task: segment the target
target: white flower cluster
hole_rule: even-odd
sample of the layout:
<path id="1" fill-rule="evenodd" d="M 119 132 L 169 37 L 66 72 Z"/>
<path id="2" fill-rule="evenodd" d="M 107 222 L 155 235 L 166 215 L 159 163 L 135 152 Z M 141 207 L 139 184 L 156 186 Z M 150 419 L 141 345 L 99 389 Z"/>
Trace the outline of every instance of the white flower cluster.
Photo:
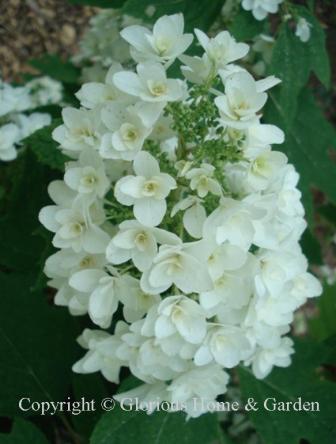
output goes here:
<path id="1" fill-rule="evenodd" d="M 309 298 L 321 294 L 321 285 L 307 270 L 307 263 L 298 242 L 306 226 L 300 193 L 297 187 L 299 176 L 284 154 L 271 149 L 271 143 L 283 143 L 283 132 L 275 126 L 261 123 L 261 110 L 267 99 L 266 90 L 279 82 L 274 76 L 256 81 L 248 72 L 234 63 L 248 54 L 248 45 L 238 42 L 225 30 L 212 39 L 196 28 L 195 33 L 204 53 L 199 57 L 183 55 L 194 37 L 184 33 L 183 15 L 177 14 L 160 18 L 151 31 L 137 24 L 122 30 L 122 37 L 131 44 L 131 54 L 137 62 L 136 72 L 123 70 L 122 65 L 112 64 L 104 83 L 86 83 L 77 94 L 82 108 L 64 108 L 63 113 L 64 124 L 54 130 L 53 136 L 65 153 L 75 159 L 66 165 L 64 180 L 50 183 L 49 194 L 55 204 L 42 209 L 39 216 L 43 226 L 55 233 L 52 244 L 60 250 L 47 259 L 45 271 L 57 292 L 54 303 L 68 307 L 73 315 L 88 314 L 94 324 L 102 329 L 85 329 L 78 341 L 88 352 L 72 369 L 80 373 L 100 372 L 110 381 L 118 383 L 120 367 L 128 367 L 134 376 L 146 383 L 127 394 L 127 398 L 138 398 L 142 401 L 168 401 L 194 417 L 206 412 L 206 404 L 225 392 L 229 377 L 227 371 L 240 363 L 250 366 L 256 378 L 263 378 L 276 366 L 289 366 L 293 342 L 286 336 L 295 310 Z M 181 60 L 185 80 L 167 77 L 167 68 L 177 59 Z"/>
<path id="2" fill-rule="evenodd" d="M 261 20 L 265 19 L 268 14 L 273 14 L 277 12 L 279 8 L 279 5 L 285 0 L 242 0 L 242 8 L 248 11 L 251 11 L 256 20 Z"/>
<path id="3" fill-rule="evenodd" d="M 62 85 L 58 82 L 48 77 L 40 77 L 29 82 L 24 86 L 15 87 L 5 82 L 0 79 L 0 160 L 5 161 L 9 161 L 15 159 L 17 155 L 16 148 L 22 140 L 37 130 L 51 123 L 51 118 L 49 114 L 37 112 L 30 113 L 35 108 L 60 102 L 62 98 Z"/>
<path id="4" fill-rule="evenodd" d="M 77 64 L 90 63 L 98 63 L 103 67 L 109 67 L 112 63 L 116 61 L 124 63 L 130 60 L 129 45 L 120 37 L 120 29 L 132 24 L 136 24 L 140 20 L 128 16 L 122 15 L 118 9 L 109 9 L 101 11 L 90 19 L 89 26 L 79 44 L 79 51 L 73 58 L 73 62 Z"/>

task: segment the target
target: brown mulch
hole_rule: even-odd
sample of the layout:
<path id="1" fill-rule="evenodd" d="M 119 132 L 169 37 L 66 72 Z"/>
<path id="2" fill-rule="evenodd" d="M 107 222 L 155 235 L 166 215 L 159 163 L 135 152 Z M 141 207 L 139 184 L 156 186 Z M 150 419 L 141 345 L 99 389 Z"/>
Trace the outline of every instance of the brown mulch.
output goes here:
<path id="1" fill-rule="evenodd" d="M 46 53 L 56 53 L 62 56 L 67 57 L 75 52 L 80 38 L 87 26 L 90 17 L 98 11 L 94 8 L 78 5 L 73 5 L 67 0 L 0 0 L 0 71 L 3 78 L 11 81 L 19 78 L 20 74 L 24 72 L 32 72 L 32 68 L 27 63 L 29 59 L 36 58 Z"/>

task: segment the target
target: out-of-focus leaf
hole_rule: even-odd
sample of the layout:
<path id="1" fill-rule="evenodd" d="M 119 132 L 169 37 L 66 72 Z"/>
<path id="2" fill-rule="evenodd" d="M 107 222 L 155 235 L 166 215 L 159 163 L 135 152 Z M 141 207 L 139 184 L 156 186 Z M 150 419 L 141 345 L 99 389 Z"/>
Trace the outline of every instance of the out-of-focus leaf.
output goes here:
<path id="1" fill-rule="evenodd" d="M 52 132 L 56 127 L 62 123 L 61 119 L 55 119 L 52 124 L 41 129 L 35 132 L 30 136 L 23 141 L 24 145 L 29 147 L 36 155 L 39 162 L 52 168 L 60 171 L 64 171 L 64 164 L 67 159 L 67 157 L 61 153 L 57 143 L 53 140 L 52 136 Z"/>
<path id="2" fill-rule="evenodd" d="M 330 203 L 328 204 L 318 208 L 320 209 L 318 211 L 326 220 L 334 225 L 336 225 L 336 206 Z"/>
<path id="3" fill-rule="evenodd" d="M 27 150 L 16 161 L 6 165 L 6 195 L 1 208 L 0 227 L 0 264 L 4 269 L 12 271 L 35 271 L 41 268 L 44 254 L 50 246 L 47 233 L 43 238 L 41 234 L 43 228 L 38 220 L 38 214 L 41 208 L 50 202 L 47 192 L 47 187 L 49 183 L 55 176 L 53 172 L 39 163 L 34 154 Z"/>
<path id="4" fill-rule="evenodd" d="M 19 399 L 26 397 L 32 401 L 61 401 L 71 385 L 71 366 L 77 357 L 78 349 L 74 340 L 78 332 L 76 327 L 74 318 L 70 317 L 66 311 L 48 304 L 46 296 L 40 292 L 31 291 L 36 277 L 32 274 L 10 274 L 6 275 L 2 273 L 0 277 L 1 296 L 0 301 L 1 322 L 0 329 L 0 352 L 3 357 L 0 364 L 0 414 L 8 416 L 24 414 L 18 407 Z M 34 414 L 33 410 L 28 412 L 29 416 Z"/>
<path id="5" fill-rule="evenodd" d="M 293 120 L 297 113 L 298 95 L 303 87 L 308 81 L 310 70 L 310 59 L 308 47 L 295 36 L 293 30 L 286 22 L 281 27 L 273 49 L 270 68 L 270 72 L 280 78 L 282 82 L 276 89 L 273 94 L 282 110 L 285 123 L 289 125 Z"/>
<path id="6" fill-rule="evenodd" d="M 0 433 L 0 444 L 48 444 L 48 442 L 44 435 L 35 425 L 28 421 L 21 419 L 17 418 L 14 422 L 13 427 L 10 433 L 6 434 Z"/>
<path id="7" fill-rule="evenodd" d="M 318 310 L 319 312 L 317 317 L 309 321 L 309 331 L 313 337 L 321 341 L 326 339 L 331 336 L 336 335 L 336 285 L 332 286 L 325 286 L 323 293 L 318 299 L 317 304 Z"/>
<path id="8" fill-rule="evenodd" d="M 277 101 L 283 110 L 286 125 L 290 126 L 298 112 L 298 95 L 309 79 L 310 72 L 314 72 L 321 82 L 327 87 L 330 85 L 330 64 L 325 42 L 325 34 L 318 20 L 304 7 L 297 7 L 298 14 L 306 19 L 311 24 L 311 36 L 308 42 L 301 42 L 299 38 L 295 36 L 294 31 L 289 23 L 284 23 L 280 28 L 279 34 L 274 45 L 270 67 L 270 72 L 280 78 L 282 82 L 276 89 L 275 96 Z"/>
<path id="9" fill-rule="evenodd" d="M 311 35 L 309 40 L 302 45 L 306 45 L 309 53 L 310 63 L 310 68 L 316 75 L 323 85 L 327 88 L 330 86 L 331 69 L 329 57 L 326 46 L 326 35 L 320 23 L 315 16 L 310 11 L 303 7 L 297 7 L 298 13 L 307 20 L 311 27 Z"/>
<path id="10" fill-rule="evenodd" d="M 319 243 L 316 239 L 312 234 L 312 233 L 308 228 L 304 233 L 300 241 L 303 252 L 308 259 L 308 260 L 310 264 L 321 265 L 323 261 L 322 262 L 321 248 Z"/>
<path id="11" fill-rule="evenodd" d="M 250 11 L 246 11 L 241 8 L 240 9 L 234 18 L 228 29 L 238 41 L 250 40 L 257 35 L 262 33 L 264 28 L 264 22 L 255 20 L 253 16 Z"/>
<path id="12" fill-rule="evenodd" d="M 70 83 L 77 83 L 81 71 L 69 62 L 64 62 L 56 55 L 51 54 L 47 54 L 37 59 L 33 59 L 29 62 L 33 67 L 37 69 L 43 74 L 51 77 L 61 82 Z"/>
<path id="13" fill-rule="evenodd" d="M 301 439 L 306 439 L 311 444 L 330 444 L 334 439 L 336 431 L 336 412 L 335 408 L 336 384 L 324 379 L 323 375 L 317 369 L 322 364 L 332 363 L 334 351 L 325 345 L 307 341 L 296 341 L 296 352 L 291 366 L 287 368 L 277 368 L 272 371 L 271 375 L 262 380 L 256 379 L 248 368 L 241 367 L 239 371 L 240 383 L 245 403 L 249 397 L 258 402 L 259 411 L 249 411 L 249 416 L 261 437 L 264 443 L 281 444 L 287 443 L 298 444 Z M 278 402 L 296 402 L 300 396 L 303 401 L 319 402 L 319 411 L 296 411 L 292 408 L 289 412 L 279 410 L 269 411 L 264 408 L 265 399 L 274 398 Z"/>

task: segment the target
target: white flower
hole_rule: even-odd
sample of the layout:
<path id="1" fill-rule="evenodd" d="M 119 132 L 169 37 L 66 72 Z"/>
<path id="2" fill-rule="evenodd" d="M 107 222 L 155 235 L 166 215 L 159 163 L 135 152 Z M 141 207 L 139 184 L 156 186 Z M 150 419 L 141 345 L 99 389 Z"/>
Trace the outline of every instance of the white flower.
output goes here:
<path id="1" fill-rule="evenodd" d="M 138 97 L 143 100 L 149 102 L 159 102 L 164 106 L 166 102 L 182 100 L 186 94 L 186 85 L 182 80 L 176 79 L 167 79 L 165 69 L 158 63 L 147 62 L 142 64 L 137 65 L 137 74 L 130 71 L 124 71 L 114 74 L 113 79 L 116 86 L 122 91 L 128 94 Z"/>
<path id="2" fill-rule="evenodd" d="M 104 165 L 99 155 L 91 149 L 87 148 L 82 151 L 79 157 L 79 162 L 71 162 L 67 164 L 64 179 L 65 183 L 73 190 L 81 194 L 95 198 L 97 196 L 101 198 L 104 196 L 107 191 L 109 186 L 109 182 L 105 172 Z"/>
<path id="3" fill-rule="evenodd" d="M 92 109 L 99 105 L 104 104 L 107 102 L 121 100 L 125 101 L 126 103 L 130 101 L 130 98 L 119 90 L 113 83 L 113 78 L 114 74 L 123 70 L 122 66 L 118 63 L 114 62 L 110 67 L 106 75 L 104 83 L 92 82 L 84 83 L 76 95 L 82 106 L 89 109 Z"/>
<path id="4" fill-rule="evenodd" d="M 144 225 L 151 226 L 157 226 L 162 220 L 167 209 L 166 198 L 172 189 L 176 188 L 176 182 L 171 176 L 165 173 L 161 173 L 158 162 L 148 152 L 139 152 L 134 160 L 133 166 L 136 176 L 132 175 L 124 177 L 117 182 L 115 188 L 115 197 L 121 204 L 129 206 L 134 205 L 134 214 L 137 220 Z"/>
<path id="5" fill-rule="evenodd" d="M 218 395 L 226 392 L 229 376 L 219 365 L 211 364 L 210 365 L 193 368 L 174 379 L 167 389 L 171 393 L 171 402 L 177 406 L 183 406 L 188 416 L 186 417 L 197 417 L 208 411 L 208 406 L 215 400 Z"/>
<path id="6" fill-rule="evenodd" d="M 312 26 L 305 18 L 301 17 L 300 17 L 297 23 L 295 34 L 301 41 L 305 43 L 306 42 L 310 39 Z"/>
<path id="7" fill-rule="evenodd" d="M 123 263 L 131 259 L 136 267 L 141 271 L 148 269 L 152 264 L 154 258 L 157 252 L 157 243 L 166 244 L 179 244 L 180 240 L 176 235 L 165 230 L 144 226 L 134 219 L 122 222 L 119 226 L 120 230 L 112 239 L 107 248 L 106 253 L 107 259 L 113 264 L 118 264 Z"/>
<path id="8" fill-rule="evenodd" d="M 214 70 L 213 63 L 205 52 L 202 57 L 194 56 L 182 55 L 178 58 L 186 65 L 181 66 L 181 70 L 185 78 L 190 82 L 199 84 L 204 83 L 211 78 L 214 74 Z"/>
<path id="9" fill-rule="evenodd" d="M 212 316 L 217 314 L 221 307 L 226 307 L 230 309 L 240 309 L 248 304 L 253 292 L 253 279 L 257 266 L 257 262 L 252 255 L 233 245 L 226 243 L 214 249 L 208 259 L 209 272 L 213 281 L 213 288 L 209 291 L 201 292 L 200 297 L 200 304 L 206 311 L 208 316 Z"/>
<path id="10" fill-rule="evenodd" d="M 259 348 L 252 359 L 252 370 L 257 379 L 261 379 L 265 378 L 272 370 L 273 366 L 286 367 L 290 366 L 291 360 L 290 355 L 294 353 L 293 346 L 293 342 L 289 337 L 285 337 L 281 339 L 281 344 L 277 348 L 265 349 Z"/>
<path id="11" fill-rule="evenodd" d="M 316 277 L 309 273 L 305 272 L 296 276 L 292 280 L 292 284 L 291 295 L 296 298 L 298 307 L 306 302 L 307 298 L 316 297 L 321 295 L 323 290 L 322 286 L 320 282 Z"/>
<path id="12" fill-rule="evenodd" d="M 131 107 L 125 108 L 125 103 L 115 102 L 104 107 L 101 114 L 102 120 L 106 126 L 111 131 L 103 135 L 101 146 L 99 150 L 100 154 L 103 158 L 133 160 L 136 155 L 141 149 L 146 138 L 152 131 L 152 126 L 146 126 L 141 117 L 141 114 L 136 107 Z M 151 120 L 155 121 L 156 115 Z"/>
<path id="13" fill-rule="evenodd" d="M 199 243 L 191 243 L 189 244 L 183 244 L 175 246 L 162 245 L 153 261 L 152 267 L 144 272 L 141 279 L 141 286 L 144 291 L 150 293 L 161 293 L 167 290 L 174 283 L 182 292 L 187 293 L 206 291 L 212 289 L 212 284 L 204 259 L 200 257 L 203 251 L 203 245 Z"/>
<path id="14" fill-rule="evenodd" d="M 76 272 L 70 278 L 69 283 L 71 287 L 78 291 L 86 293 L 90 293 L 89 299 L 88 310 L 91 320 L 102 328 L 108 328 L 111 323 L 113 314 L 116 312 L 121 295 L 132 291 L 131 288 L 134 278 L 126 275 L 120 277 L 108 275 L 105 271 L 98 269 L 89 269 Z"/>
<path id="15" fill-rule="evenodd" d="M 242 149 L 244 153 L 247 158 L 252 160 L 260 153 L 261 153 L 272 144 L 282 144 L 284 141 L 284 132 L 274 125 L 264 124 L 257 123 L 250 126 L 246 129 L 245 134 L 245 140 L 243 144 Z"/>
<path id="16" fill-rule="evenodd" d="M 116 324 L 115 335 L 109 335 L 108 333 L 98 330 L 93 330 L 85 329 L 78 339 L 79 344 L 88 351 L 85 356 L 78 361 L 73 366 L 73 371 L 77 373 L 83 373 L 85 374 L 100 371 L 107 380 L 114 383 L 119 383 L 119 378 L 120 368 L 124 365 L 123 361 L 119 360 L 116 354 L 116 349 L 121 345 L 120 336 L 127 330 L 127 326 L 124 322 L 120 321 Z"/>
<path id="17" fill-rule="evenodd" d="M 148 331 L 149 327 L 153 329 L 153 333 L 158 340 L 167 338 L 177 333 L 186 341 L 192 344 L 199 344 L 204 338 L 206 334 L 206 316 L 204 311 L 200 305 L 195 301 L 183 295 L 166 297 L 158 306 L 153 308 L 154 312 L 154 316 L 148 316 L 145 320 L 143 328 Z"/>
<path id="18" fill-rule="evenodd" d="M 91 148 L 98 149 L 100 145 L 102 126 L 99 113 L 95 110 L 76 109 L 68 107 L 63 109 L 62 114 L 64 124 L 61 125 L 54 129 L 52 136 L 55 141 L 59 143 L 64 151 L 69 154 L 75 154 L 86 148 Z"/>
<path id="19" fill-rule="evenodd" d="M 77 64 L 96 63 L 92 66 L 99 66 L 100 62 L 104 66 L 109 67 L 114 60 L 122 63 L 129 61 L 130 57 L 128 45 L 120 36 L 120 27 L 125 26 L 126 17 L 129 22 L 135 23 L 138 19 L 128 16 L 123 16 L 120 9 L 103 9 L 91 17 L 88 28 L 83 37 L 79 42 L 79 52 L 71 59 Z"/>
<path id="20" fill-rule="evenodd" d="M 182 211 L 186 210 L 183 216 L 183 225 L 187 232 L 193 237 L 197 239 L 202 237 L 203 226 L 207 216 L 205 208 L 202 204 L 202 200 L 195 196 L 189 196 L 177 203 L 173 208 L 171 214 L 172 218 L 178 211 Z"/>
<path id="21" fill-rule="evenodd" d="M 242 7 L 248 11 L 252 11 L 253 16 L 258 20 L 263 20 L 270 13 L 277 13 L 279 6 L 284 0 L 242 0 Z"/>
<path id="22" fill-rule="evenodd" d="M 274 44 L 275 44 L 275 40 L 272 36 L 264 34 L 260 34 L 255 37 L 255 42 L 252 47 L 253 51 L 254 51 L 261 54 L 262 56 L 263 61 L 265 61 L 268 65 L 271 61 L 272 55 Z"/>
<path id="23" fill-rule="evenodd" d="M 33 113 L 29 115 L 20 114 L 16 115 L 13 121 L 17 124 L 20 129 L 20 139 L 24 139 L 36 131 L 46 126 L 50 125 L 51 121 L 51 115 L 44 113 Z"/>
<path id="24" fill-rule="evenodd" d="M 234 368 L 241 360 L 246 359 L 251 352 L 251 347 L 249 342 L 241 329 L 233 326 L 210 325 L 207 336 L 202 346 L 198 350 L 195 355 L 194 361 L 196 365 L 201 366 L 208 364 L 214 360 L 216 362 L 225 368 Z"/>
<path id="25" fill-rule="evenodd" d="M 48 191 L 50 196 L 57 205 L 53 205 L 45 207 L 39 212 L 39 220 L 48 230 L 55 233 L 53 240 L 54 246 L 60 248 L 72 248 L 79 253 L 82 249 L 89 253 L 95 254 L 104 252 L 110 237 L 98 226 L 104 222 L 104 213 L 100 205 L 95 202 L 87 208 L 81 200 L 74 200 L 76 194 L 71 190 L 61 181 L 54 181 L 49 186 Z"/>
<path id="26" fill-rule="evenodd" d="M 102 254 L 95 255 L 89 254 L 83 251 L 77 253 L 69 248 L 60 250 L 47 258 L 44 270 L 46 274 L 50 277 L 63 277 L 67 278 L 71 276 L 74 272 L 84 269 L 93 268 L 99 268 L 104 266 L 106 262 L 105 256 Z"/>
<path id="27" fill-rule="evenodd" d="M 129 365 L 136 362 L 138 354 L 138 350 L 141 345 L 148 339 L 141 334 L 141 328 L 143 324 L 144 320 L 138 320 L 137 322 L 133 322 L 132 324 L 128 326 L 128 331 L 122 335 L 122 345 L 118 348 L 117 353 L 119 358 L 128 361 Z"/>
<path id="28" fill-rule="evenodd" d="M 170 380 L 179 375 L 183 371 L 187 370 L 188 366 L 189 366 L 187 361 L 178 356 L 171 357 L 164 353 L 159 343 L 156 339 L 152 338 L 147 340 L 140 346 L 137 364 L 143 373 L 153 376 L 156 379 L 165 381 Z"/>
<path id="29" fill-rule="evenodd" d="M 264 105 L 267 99 L 267 94 L 263 92 L 258 92 L 256 83 L 252 76 L 246 72 L 239 72 L 229 77 L 225 83 L 225 95 L 216 98 L 215 102 L 219 110 L 222 124 L 233 128 L 242 129 L 246 128 L 252 124 L 258 122 L 259 118 L 257 113 Z"/>
<path id="30" fill-rule="evenodd" d="M 216 167 L 206 163 L 202 163 L 200 168 L 194 168 L 190 170 L 186 173 L 185 177 L 190 180 L 190 186 L 191 190 L 196 190 L 199 197 L 203 198 L 210 192 L 216 195 L 221 196 L 222 192 L 220 184 L 216 180 L 212 178 Z"/>
<path id="31" fill-rule="evenodd" d="M 88 295 L 84 293 L 79 292 L 70 287 L 67 280 L 63 278 L 55 278 L 47 282 L 48 286 L 57 290 L 54 300 L 55 305 L 69 308 L 69 313 L 74 316 L 82 316 L 88 312 Z"/>
<path id="32" fill-rule="evenodd" d="M 175 136 L 176 132 L 172 129 L 173 119 L 169 116 L 160 115 L 159 119 L 156 121 L 153 129 L 150 135 L 150 139 L 157 141 L 163 141 L 167 139 L 170 139 Z"/>
<path id="33" fill-rule="evenodd" d="M 228 241 L 234 245 L 238 246 L 247 251 L 251 245 L 255 234 L 254 221 L 260 219 L 265 215 L 265 211 L 242 201 L 238 201 L 231 199 L 223 198 L 220 206 L 210 214 L 204 224 L 203 233 L 207 238 L 215 236 L 217 244 L 220 244 L 226 241 Z"/>
<path id="34" fill-rule="evenodd" d="M 132 283 L 129 279 L 128 285 L 130 285 L 130 290 L 132 291 L 123 292 L 119 295 L 120 301 L 123 305 L 123 314 L 126 321 L 132 323 L 142 318 L 150 309 L 154 305 L 161 301 L 160 295 L 151 295 L 142 291 L 139 285 L 139 282 L 134 279 Z"/>
<path id="35" fill-rule="evenodd" d="M 19 129 L 14 123 L 10 123 L 0 127 L 0 160 L 7 161 L 13 160 L 17 155 L 15 147 L 15 143 L 19 140 Z"/>
<path id="36" fill-rule="evenodd" d="M 88 305 L 89 299 L 86 293 L 79 292 L 70 287 L 68 283 L 69 277 L 74 273 L 80 270 L 96 268 L 102 268 L 106 262 L 104 255 L 96 255 L 90 254 L 84 251 L 78 253 L 74 252 L 70 247 L 59 251 L 48 258 L 45 264 L 44 272 L 51 280 L 48 281 L 48 285 L 57 290 L 54 301 L 56 305 L 67 306 L 71 314 L 75 316 L 86 314 L 88 310 Z"/>
<path id="37" fill-rule="evenodd" d="M 276 297 L 281 294 L 289 280 L 305 271 L 307 267 L 307 260 L 303 254 L 292 252 L 274 252 L 266 250 L 266 251 L 261 250 L 258 254 L 260 265 L 260 270 L 255 279 L 256 289 L 257 292 L 262 298 L 267 292 L 271 295 Z"/>
<path id="38" fill-rule="evenodd" d="M 168 16 L 166 15 L 158 19 L 154 25 L 152 33 L 148 28 L 137 25 L 129 26 L 121 31 L 121 35 L 131 46 L 131 55 L 136 62 L 156 61 L 170 64 L 189 47 L 193 39 L 192 34 L 183 34 L 184 24 L 184 19 L 182 14 L 176 14 Z"/>
<path id="39" fill-rule="evenodd" d="M 287 161 L 286 155 L 280 152 L 276 151 L 271 151 L 270 149 L 263 152 L 251 162 L 247 176 L 247 181 L 254 191 L 258 191 L 266 189 L 271 181 L 275 180 L 279 171 L 286 165 Z"/>
<path id="40" fill-rule="evenodd" d="M 63 87 L 61 83 L 47 76 L 44 76 L 33 79 L 25 85 L 30 89 L 32 99 L 36 106 L 42 106 L 59 103 L 62 99 L 63 93 Z"/>
<path id="41" fill-rule="evenodd" d="M 18 112 L 25 111 L 32 107 L 32 100 L 31 100 L 29 88 L 23 87 L 14 87 L 7 83 L 5 83 L 0 81 L 0 117 L 8 114 Z"/>
<path id="42" fill-rule="evenodd" d="M 249 46 L 244 43 L 237 43 L 228 31 L 223 31 L 217 34 L 214 38 L 210 38 L 202 31 L 198 29 L 195 29 L 195 33 L 201 45 L 214 66 L 215 70 L 223 68 L 228 64 L 245 56 L 249 50 Z"/>

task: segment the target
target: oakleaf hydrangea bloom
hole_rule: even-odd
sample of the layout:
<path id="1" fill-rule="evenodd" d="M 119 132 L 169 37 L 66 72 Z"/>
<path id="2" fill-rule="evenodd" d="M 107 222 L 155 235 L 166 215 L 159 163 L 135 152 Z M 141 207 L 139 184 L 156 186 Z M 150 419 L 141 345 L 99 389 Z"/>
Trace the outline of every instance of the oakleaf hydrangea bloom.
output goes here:
<path id="1" fill-rule="evenodd" d="M 47 259 L 45 269 L 51 287 L 56 290 L 55 303 L 67 307 L 73 316 L 88 314 L 94 327 L 84 330 L 78 341 L 87 352 L 72 368 L 77 373 L 101 372 L 110 382 L 118 383 L 121 367 L 127 367 L 143 384 L 115 398 L 122 402 L 169 402 L 171 411 L 184 410 L 190 418 L 206 413 L 208 404 L 227 391 L 230 370 L 238 365 L 250 366 L 256 378 L 266 378 L 274 366 L 287 367 L 294 352 L 292 340 L 287 336 L 294 313 L 307 299 L 321 294 L 320 282 L 307 271 L 308 263 L 298 243 L 306 226 L 300 192 L 297 187 L 299 176 L 284 153 L 272 149 L 272 145 L 283 143 L 284 135 L 280 128 L 262 122 L 262 110 L 267 100 L 267 91 L 280 81 L 272 76 L 257 81 L 242 67 L 236 64 L 248 52 L 248 46 L 238 42 L 226 31 L 210 39 L 201 30 L 194 30 L 203 52 L 198 57 L 185 54 L 192 37 L 184 32 L 182 15 L 160 17 L 151 31 L 134 23 L 122 32 L 122 37 L 131 44 L 131 53 L 137 65 L 134 71 L 113 64 L 104 82 L 85 83 L 77 94 L 82 107 L 63 109 L 63 124 L 54 130 L 54 138 L 71 158 L 65 167 L 64 180 L 51 182 L 48 192 L 54 203 L 42 209 L 39 216 L 42 224 L 54 234 L 52 244 L 60 250 Z M 181 60 L 184 81 L 167 75 L 168 67 L 173 60 Z M 265 11 L 271 12 L 278 3 L 270 0 Z"/>

